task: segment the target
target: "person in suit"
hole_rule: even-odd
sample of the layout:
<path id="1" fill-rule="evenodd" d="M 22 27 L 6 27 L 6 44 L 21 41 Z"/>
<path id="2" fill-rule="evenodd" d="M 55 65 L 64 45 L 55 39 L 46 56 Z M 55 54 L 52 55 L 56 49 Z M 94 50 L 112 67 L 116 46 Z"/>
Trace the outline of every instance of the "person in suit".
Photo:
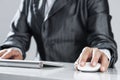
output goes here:
<path id="1" fill-rule="evenodd" d="M 75 62 L 75 67 L 76 69 L 78 65 L 83 66 L 85 66 L 86 61 L 91 61 L 91 66 L 95 67 L 98 62 L 102 63 L 101 64 L 101 66 L 100 71 L 105 72 L 108 68 L 109 67 L 113 67 L 117 60 L 117 48 L 116 43 L 114 40 L 113 34 L 111 28 L 111 17 L 109 13 L 109 8 L 108 1 L 106 0 L 21 0 L 21 5 L 17 12 L 15 17 L 11 24 L 11 30 L 7 38 L 4 43 L 0 46 L 0 57 L 3 59 L 21 59 L 21 60 L 25 58 L 25 53 L 29 48 L 31 37 L 33 36 L 36 42 L 38 51 L 42 60 L 52 61 L 71 62 Z"/>

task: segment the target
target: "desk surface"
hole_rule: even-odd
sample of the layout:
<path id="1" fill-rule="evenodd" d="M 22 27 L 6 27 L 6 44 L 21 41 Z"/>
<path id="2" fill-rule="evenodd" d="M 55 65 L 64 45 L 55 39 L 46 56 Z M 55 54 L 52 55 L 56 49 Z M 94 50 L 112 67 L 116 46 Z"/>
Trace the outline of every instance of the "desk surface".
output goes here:
<path id="1" fill-rule="evenodd" d="M 73 67 L 73 63 L 59 63 L 63 65 L 62 67 L 45 67 L 41 69 L 35 69 L 23 68 L 7 67 L 0 67 L 0 80 L 28 80 L 26 79 L 31 80 L 120 80 L 120 68 L 119 70 L 117 65 L 116 68 L 112 69 L 108 69 L 108 71 L 103 73 L 99 72 L 89 73 L 91 72 L 85 72 L 75 71 L 75 69 Z"/>

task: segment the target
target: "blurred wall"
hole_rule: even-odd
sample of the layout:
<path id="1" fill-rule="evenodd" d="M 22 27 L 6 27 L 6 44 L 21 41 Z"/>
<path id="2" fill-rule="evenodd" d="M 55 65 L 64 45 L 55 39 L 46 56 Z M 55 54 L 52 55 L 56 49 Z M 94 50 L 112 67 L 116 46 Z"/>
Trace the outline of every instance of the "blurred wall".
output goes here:
<path id="1" fill-rule="evenodd" d="M 115 39 L 117 43 L 118 49 L 118 59 L 119 57 L 117 64 L 115 64 L 120 66 L 120 53 L 119 55 L 120 51 L 120 8 L 119 10 L 120 6 L 120 0 L 108 0 L 109 2 L 110 8 L 110 12 L 112 16 L 112 20 L 111 24 L 112 22 L 112 27 Z"/>
<path id="2" fill-rule="evenodd" d="M 13 18 L 16 12 L 19 7 L 21 0 L 0 0 L 0 44 L 4 41 L 10 29 L 10 25 L 11 21 Z M 27 58 L 25 59 L 32 59 L 33 60 L 35 58 L 36 54 L 36 46 L 34 41 L 32 37 L 32 41 L 30 49 L 27 53 Z"/>
<path id="3" fill-rule="evenodd" d="M 0 0 L 0 44 L 3 42 L 6 36 L 10 29 L 9 26 L 12 19 L 17 10 L 17 9 L 19 6 L 20 0 Z M 112 0 L 109 0 L 110 8 L 110 12 L 113 17 L 112 20 L 112 27 L 115 39 L 118 45 L 118 52 L 119 50 L 118 54 L 120 51 L 120 8 L 119 10 L 120 6 L 120 0 L 114 0 L 116 1 Z M 32 38 L 32 42 L 30 50 L 28 53 L 29 57 L 28 55 L 27 59 L 34 59 L 34 58 L 36 51 L 36 46 L 34 41 L 33 40 Z M 120 63 L 120 61 L 119 61 L 117 65 L 119 65 Z M 120 55 L 119 56 L 120 58 Z"/>

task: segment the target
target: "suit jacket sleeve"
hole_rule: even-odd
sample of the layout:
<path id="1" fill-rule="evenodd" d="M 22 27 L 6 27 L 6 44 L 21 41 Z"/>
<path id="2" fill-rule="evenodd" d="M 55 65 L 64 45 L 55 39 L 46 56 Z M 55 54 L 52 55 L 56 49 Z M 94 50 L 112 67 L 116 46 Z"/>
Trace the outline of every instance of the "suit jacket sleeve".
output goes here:
<path id="1" fill-rule="evenodd" d="M 110 22 L 111 20 L 111 16 L 109 14 L 109 10 L 108 1 L 106 0 L 88 0 L 88 22 L 87 20 L 88 26 L 87 24 L 88 30 L 87 28 L 88 36 L 88 40 L 87 38 L 88 44 L 92 47 L 96 47 L 102 49 L 106 49 L 110 50 L 111 54 L 111 59 L 109 67 L 113 67 L 115 63 L 117 60 L 117 47 L 115 42 L 113 38 L 113 34 L 111 30 L 111 26 Z"/>
<path id="2" fill-rule="evenodd" d="M 27 51 L 29 47 L 30 41 L 31 36 L 28 24 L 27 23 L 27 18 L 26 20 L 27 16 L 28 6 L 29 1 L 28 3 L 29 0 L 22 0 L 21 3 L 19 10 L 18 9 L 17 13 L 14 18 L 11 25 L 11 29 L 12 29 L 9 33 L 6 40 L 5 41 L 1 46 L 0 49 L 8 48 L 12 47 L 16 47 L 20 49 L 21 49 L 21 50 L 23 54 L 24 59 L 25 57 L 25 51 Z"/>

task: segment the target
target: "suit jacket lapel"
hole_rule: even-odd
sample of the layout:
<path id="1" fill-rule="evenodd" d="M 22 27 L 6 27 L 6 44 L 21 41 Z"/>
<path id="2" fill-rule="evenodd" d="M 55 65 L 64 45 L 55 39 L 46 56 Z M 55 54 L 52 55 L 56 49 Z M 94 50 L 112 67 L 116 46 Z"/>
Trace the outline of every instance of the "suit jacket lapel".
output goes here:
<path id="1" fill-rule="evenodd" d="M 63 8 L 70 0 L 56 0 L 49 14 L 48 19 L 50 17 L 57 12 Z"/>

